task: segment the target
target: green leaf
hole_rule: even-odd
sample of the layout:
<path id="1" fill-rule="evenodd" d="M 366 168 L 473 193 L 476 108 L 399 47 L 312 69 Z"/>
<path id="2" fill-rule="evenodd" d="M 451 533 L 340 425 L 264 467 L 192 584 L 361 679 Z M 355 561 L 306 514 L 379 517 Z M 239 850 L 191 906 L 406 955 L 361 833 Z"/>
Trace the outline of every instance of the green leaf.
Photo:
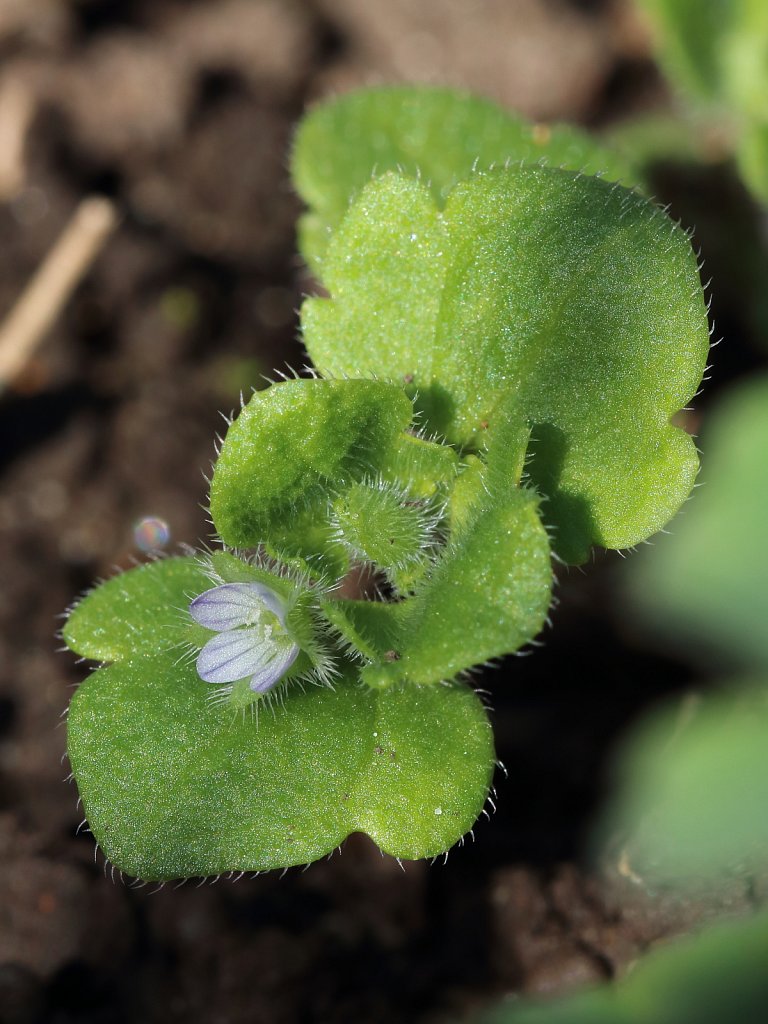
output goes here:
<path id="1" fill-rule="evenodd" d="M 77 604 L 69 616 L 62 631 L 63 638 L 68 646 L 83 657 L 99 661 L 110 661 L 139 657 L 173 649 L 199 631 L 186 612 L 193 597 L 211 586 L 203 560 L 195 557 L 160 559 L 117 575 L 98 586 Z"/>
<path id="2" fill-rule="evenodd" d="M 509 496 L 479 505 L 454 542 L 450 542 L 418 588 L 416 595 L 399 604 L 400 634 L 390 641 L 394 656 L 364 669 L 361 677 L 371 686 L 384 686 L 396 678 L 426 684 L 449 679 L 474 665 L 519 649 L 536 636 L 544 623 L 551 600 L 552 577 L 549 541 L 538 515 L 536 495 L 523 489 L 511 489 Z"/>
<path id="3" fill-rule="evenodd" d="M 407 395 L 397 386 L 373 381 L 314 380 L 291 380 L 255 394 L 230 427 L 217 462 L 211 488 L 211 514 L 221 537 L 228 545 L 249 547 L 265 542 L 282 543 L 290 536 L 292 520 L 300 519 L 296 533 L 303 537 L 309 524 L 317 519 L 316 508 L 326 509 L 329 493 L 337 492 L 346 482 L 377 471 L 379 460 L 389 454 L 399 435 L 410 425 L 413 409 Z M 322 539 L 307 546 L 321 546 Z"/>
<path id="4" fill-rule="evenodd" d="M 555 550 L 568 561 L 584 561 L 593 542 L 608 547 L 629 547 L 663 526 L 689 493 L 698 464 L 692 440 L 668 422 L 698 388 L 708 352 L 708 325 L 695 257 L 685 234 L 651 203 L 621 187 L 566 172 L 527 168 L 478 175 L 454 188 L 441 213 L 425 184 L 392 174 L 367 185 L 349 211 L 329 248 L 324 274 L 332 299 L 309 299 L 302 308 L 305 339 L 311 357 L 322 370 L 338 376 L 378 376 L 407 383 L 431 428 L 459 447 L 481 450 L 487 429 L 512 401 L 532 433 L 530 476 L 548 500 L 544 515 L 555 530 Z M 516 472 L 520 452 L 514 451 L 508 473 Z"/>
<path id="5" fill-rule="evenodd" d="M 430 691 L 418 687 L 392 688 L 384 694 L 361 686 L 351 667 L 334 687 L 285 685 L 278 705 L 252 705 L 247 715 L 209 702 L 216 689 L 202 681 L 190 661 L 196 650 L 191 622 L 184 612 L 191 598 L 211 586 L 203 559 L 185 558 L 154 562 L 125 573 L 93 592 L 73 613 L 64 631 L 71 646 L 91 657 L 120 659 L 90 675 L 74 696 L 68 719 L 68 753 L 91 830 L 109 860 L 122 870 L 141 878 L 160 879 L 279 867 L 308 862 L 332 851 L 351 831 L 366 830 L 382 849 L 398 857 L 425 857 L 444 852 L 471 828 L 487 796 L 494 760 L 491 730 L 483 706 L 471 690 L 459 684 Z M 220 551 L 209 557 L 208 567 L 230 582 L 263 579 L 266 572 Z"/>
<path id="6" fill-rule="evenodd" d="M 130 875 L 152 880 L 260 869 L 309 862 L 331 851 L 347 834 L 344 799 L 365 762 L 366 750 L 359 738 L 371 732 L 374 709 L 363 691 L 350 686 L 338 691 L 312 687 L 305 693 L 292 689 L 287 711 L 262 709 L 259 721 L 209 706 L 210 686 L 199 679 L 194 667 L 157 657 L 117 664 L 92 674 L 75 694 L 68 718 L 68 752 L 91 831 L 108 859 Z"/>
<path id="7" fill-rule="evenodd" d="M 484 1024 L 652 1024 L 723 1024 L 728 1020 L 756 1024 L 763 1020 L 768 999 L 768 975 L 764 969 L 768 952 L 768 914 L 763 912 L 753 917 L 716 926 L 699 935 L 656 949 L 643 959 L 619 982 L 553 1002 L 515 1001 L 512 1005 L 498 1009 L 482 1018 Z"/>
<path id="8" fill-rule="evenodd" d="M 628 581 L 636 604 L 652 626 L 687 651 L 700 649 L 706 658 L 719 651 L 733 664 L 768 669 L 768 592 L 765 585 L 768 578 L 768 461 L 768 380 L 762 379 L 734 389 L 712 414 L 705 428 L 702 486 L 673 527 L 672 536 L 662 538 L 634 564 Z"/>
<path id="9" fill-rule="evenodd" d="M 302 307 L 303 336 L 312 360 L 321 373 L 359 377 L 381 374 L 384 378 L 403 382 L 413 394 L 426 386 L 439 389 L 440 383 L 432 369 L 440 351 L 435 332 L 450 255 L 448 234 L 441 215 L 427 187 L 414 179 L 390 174 L 365 188 L 345 219 L 330 248 L 323 278 L 335 301 L 308 299 Z M 427 423 L 432 430 L 443 430 L 443 422 Z"/>
<path id="10" fill-rule="evenodd" d="M 343 644 L 356 655 L 377 663 L 387 659 L 389 652 L 395 652 L 399 640 L 404 602 L 386 602 L 366 600 L 331 600 L 323 602 L 323 612 L 338 634 Z"/>
<path id="11" fill-rule="evenodd" d="M 459 461 L 456 451 L 447 445 L 409 433 L 401 433 L 396 439 L 390 451 L 382 453 L 379 466 L 382 477 L 401 482 L 415 498 L 425 498 L 434 496 L 438 488 L 448 488 L 453 485 L 459 469 Z"/>
<path id="12" fill-rule="evenodd" d="M 410 859 L 441 854 L 469 830 L 483 808 L 491 781 L 494 753 L 491 725 L 475 692 L 460 683 L 445 687 L 394 687 L 377 693 L 372 753 L 356 786 L 348 808 L 356 829 L 368 833 L 382 850 L 398 857 Z"/>
<path id="13" fill-rule="evenodd" d="M 384 851 L 400 857 L 432 856 L 449 848 L 470 828 L 484 805 L 494 759 L 491 732 L 481 703 L 469 689 L 459 686 L 430 694 L 416 688 L 379 695 L 345 679 L 333 690 L 324 687 L 288 688 L 282 707 L 262 710 L 258 721 L 208 706 L 209 687 L 198 678 L 193 667 L 158 657 L 117 664 L 92 674 L 76 693 L 68 719 L 69 755 L 91 830 L 109 860 L 127 873 L 150 880 L 268 869 L 306 863 L 331 852 L 351 831 L 366 830 Z"/>
<path id="14" fill-rule="evenodd" d="M 288 576 L 282 576 L 270 571 L 256 562 L 246 561 L 225 550 L 215 550 L 199 557 L 209 571 L 211 584 L 259 582 L 269 587 L 289 603 L 296 589 L 296 583 Z"/>
<path id="15" fill-rule="evenodd" d="M 553 166 L 593 174 L 604 173 L 611 180 L 636 181 L 636 177 L 627 162 L 583 132 L 568 126 L 531 125 L 487 100 L 445 88 L 396 86 L 357 91 L 319 105 L 306 116 L 297 132 L 292 158 L 292 173 L 296 187 L 310 209 L 300 223 L 300 248 L 311 266 L 324 274 L 323 258 L 331 233 L 338 227 L 353 197 L 376 175 L 398 170 L 410 176 L 421 176 L 439 207 L 455 184 L 477 171 L 510 164 L 545 162 Z"/>
<path id="16" fill-rule="evenodd" d="M 385 570 L 404 568 L 424 558 L 424 549 L 430 542 L 430 530 L 435 516 L 422 503 L 409 500 L 407 494 L 386 486 L 366 483 L 355 483 L 333 503 L 333 521 L 342 542 L 353 552 L 355 561 L 372 563 Z"/>
<path id="17" fill-rule="evenodd" d="M 625 836 L 625 857 L 634 875 L 650 887 L 666 886 L 694 890 L 710 890 L 728 876 L 747 878 L 750 873 L 765 874 L 768 861 L 768 697 L 757 689 L 734 695 L 711 696 L 654 714 L 635 732 L 623 750 L 617 774 L 619 782 L 613 805 L 605 815 L 601 836 Z"/>

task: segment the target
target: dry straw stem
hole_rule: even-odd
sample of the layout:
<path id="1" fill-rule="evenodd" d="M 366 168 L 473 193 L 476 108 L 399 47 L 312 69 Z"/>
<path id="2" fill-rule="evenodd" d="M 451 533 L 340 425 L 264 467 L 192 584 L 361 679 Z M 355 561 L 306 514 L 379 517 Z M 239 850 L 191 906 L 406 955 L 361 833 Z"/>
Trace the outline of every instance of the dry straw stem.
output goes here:
<path id="1" fill-rule="evenodd" d="M 0 201 L 4 202 L 14 197 L 23 186 L 25 175 L 24 149 L 28 129 L 35 111 L 35 106 L 32 95 L 19 79 L 13 76 L 0 79 Z"/>
<path id="2" fill-rule="evenodd" d="M 70 220 L 0 328 L 0 388 L 11 383 L 24 367 L 116 226 L 119 220 L 116 208 L 108 199 L 101 197 L 88 197 L 81 201 Z"/>

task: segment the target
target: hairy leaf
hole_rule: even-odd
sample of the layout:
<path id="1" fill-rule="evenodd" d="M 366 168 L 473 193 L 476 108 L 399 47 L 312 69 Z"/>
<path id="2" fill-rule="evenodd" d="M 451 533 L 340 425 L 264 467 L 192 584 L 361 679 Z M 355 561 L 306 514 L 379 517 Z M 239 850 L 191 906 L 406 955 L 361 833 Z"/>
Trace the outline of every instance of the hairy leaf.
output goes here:
<path id="1" fill-rule="evenodd" d="M 356 91 L 319 105 L 304 118 L 297 133 L 292 158 L 292 172 L 296 187 L 310 209 L 300 223 L 300 246 L 307 261 L 324 276 L 323 257 L 332 232 L 338 227 L 352 198 L 375 176 L 394 170 L 423 179 L 435 200 L 440 207 L 453 186 L 476 171 L 509 164 L 542 163 L 632 183 L 637 179 L 627 163 L 582 131 L 569 126 L 532 125 L 485 99 L 445 88 L 394 86 Z"/>
<path id="2" fill-rule="evenodd" d="M 528 168 L 477 175 L 453 189 L 441 213 L 424 183 L 390 174 L 368 185 L 351 208 L 330 245 L 324 276 L 332 298 L 307 300 L 303 309 L 304 340 L 316 365 L 333 375 L 376 376 L 406 382 L 430 428 L 464 449 L 483 449 L 485 433 L 512 401 L 532 432 L 530 476 L 548 502 L 543 512 L 555 531 L 555 550 L 568 561 L 583 561 L 592 542 L 616 548 L 632 545 L 664 525 L 689 492 L 699 463 L 692 440 L 668 422 L 698 388 L 708 349 L 707 317 L 695 259 L 686 235 L 649 201 L 623 188 L 567 172 Z M 508 473 L 515 475 L 520 452 L 514 451 Z"/>
<path id="3" fill-rule="evenodd" d="M 316 515 L 316 506 L 326 506 L 329 493 L 367 473 L 375 473 L 380 459 L 388 453 L 403 430 L 411 424 L 412 404 L 400 387 L 374 381 L 293 380 L 256 393 L 230 427 L 215 468 L 211 491 L 211 513 L 222 540 L 234 546 L 252 546 L 282 538 L 292 518 L 305 512 L 309 524 Z"/>
<path id="4" fill-rule="evenodd" d="M 198 678 L 194 667 L 157 657 L 119 664 L 97 671 L 77 690 L 68 718 L 68 752 L 91 830 L 109 860 L 128 873 L 146 879 L 175 878 L 307 863 L 331 851 L 347 834 L 343 799 L 365 762 L 365 749 L 358 740 L 371 732 L 372 708 L 363 691 L 350 686 L 336 691 L 318 688 L 291 693 L 290 712 L 262 710 L 259 722 L 208 706 L 209 686 Z"/>
<path id="5" fill-rule="evenodd" d="M 474 665 L 519 649 L 539 633 L 550 605 L 552 578 L 548 537 L 538 517 L 536 496 L 516 487 L 506 498 L 489 500 L 476 507 L 455 541 L 450 542 L 419 586 L 415 595 L 398 605 L 399 632 L 391 641 L 390 658 L 363 669 L 362 678 L 372 686 L 381 686 L 396 678 L 421 683 L 439 683 Z"/>
<path id="6" fill-rule="evenodd" d="M 91 830 L 109 860 L 122 870 L 142 878 L 161 879 L 290 866 L 311 861 L 333 850 L 351 831 L 366 831 L 383 850 L 401 858 L 431 856 L 449 849 L 472 826 L 486 798 L 494 762 L 492 738 L 485 711 L 475 694 L 462 684 L 430 690 L 413 686 L 380 692 L 361 686 L 352 668 L 333 688 L 285 686 L 279 704 L 254 707 L 254 718 L 210 703 L 212 687 L 201 680 L 183 650 L 170 649 L 166 635 L 185 636 L 179 610 L 211 583 L 197 559 L 171 559 L 132 570 L 91 594 L 73 615 L 64 635 L 79 650 L 100 658 L 118 658 L 115 664 L 92 673 L 74 696 L 68 719 L 68 753 Z M 232 556 L 218 554 L 211 559 L 216 571 L 229 578 L 261 572 L 253 566 L 237 570 Z"/>
<path id="7" fill-rule="evenodd" d="M 464 685 L 433 692 L 412 688 L 375 693 L 347 678 L 334 687 L 289 688 L 281 708 L 261 711 L 258 722 L 207 705 L 207 688 L 191 666 L 160 657 L 120 663 L 94 673 L 77 691 L 69 715 L 69 755 L 91 829 L 108 859 L 130 874 L 150 880 L 268 869 L 306 863 L 330 852 L 352 831 L 366 831 L 384 851 L 403 858 L 431 856 L 446 850 L 471 828 L 487 796 L 494 758 L 489 722 L 477 697 Z"/>
<path id="8" fill-rule="evenodd" d="M 142 565 L 130 571 L 119 574 L 99 585 L 77 604 L 69 616 L 62 631 L 63 638 L 70 649 L 84 657 L 98 661 L 111 661 L 133 658 L 170 651 L 200 631 L 187 614 L 191 599 L 211 585 L 202 560 L 194 557 L 164 559 Z"/>
<path id="9" fill-rule="evenodd" d="M 445 687 L 395 687 L 376 693 L 372 750 L 364 771 L 355 787 L 349 810 L 355 828 L 369 834 L 383 851 L 405 859 L 436 855 L 444 851 L 471 828 L 484 805 L 490 785 L 494 755 L 491 726 L 476 694 L 461 683 Z"/>

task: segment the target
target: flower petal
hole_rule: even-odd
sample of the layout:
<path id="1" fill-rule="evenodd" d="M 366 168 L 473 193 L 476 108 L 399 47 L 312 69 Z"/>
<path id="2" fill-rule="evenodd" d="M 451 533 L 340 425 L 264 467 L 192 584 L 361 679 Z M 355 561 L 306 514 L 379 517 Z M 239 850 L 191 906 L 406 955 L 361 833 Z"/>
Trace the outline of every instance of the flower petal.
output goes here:
<path id="1" fill-rule="evenodd" d="M 276 643 L 270 638 L 266 638 L 262 629 L 257 627 L 218 633 L 209 640 L 199 653 L 196 665 L 200 678 L 207 682 L 216 683 L 228 683 L 259 673 L 274 660 L 275 656 L 282 653 L 285 645 Z"/>
<path id="2" fill-rule="evenodd" d="M 201 594 L 192 601 L 189 607 L 190 614 L 196 622 L 206 628 L 220 632 L 239 626 L 252 624 L 255 620 L 254 612 L 264 608 L 275 614 L 281 623 L 285 625 L 285 606 L 278 596 L 267 587 L 258 582 L 224 584 L 210 589 Z"/>
<path id="3" fill-rule="evenodd" d="M 293 664 L 299 652 L 299 646 L 293 643 L 290 648 L 275 653 L 271 662 L 253 675 L 249 683 L 249 687 L 252 691 L 262 693 L 268 690 L 277 683 Z"/>

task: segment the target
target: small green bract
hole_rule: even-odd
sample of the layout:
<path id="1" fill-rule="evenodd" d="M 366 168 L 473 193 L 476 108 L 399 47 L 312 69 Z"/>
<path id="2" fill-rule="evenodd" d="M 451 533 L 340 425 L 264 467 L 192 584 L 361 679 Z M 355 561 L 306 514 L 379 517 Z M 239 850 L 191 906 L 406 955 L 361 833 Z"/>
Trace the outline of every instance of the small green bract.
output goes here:
<path id="1" fill-rule="evenodd" d="M 690 492 L 698 463 L 693 441 L 669 421 L 698 388 L 708 351 L 707 318 L 695 260 L 686 235 L 638 192 L 582 173 L 531 165 L 508 147 L 528 129 L 512 130 L 497 131 L 493 149 L 478 163 L 457 157 L 455 136 L 445 136 L 447 175 L 437 192 L 408 164 L 405 173 L 365 164 L 353 183 L 308 174 L 338 142 L 313 128 L 301 129 L 295 159 L 304 193 L 324 222 L 321 265 L 328 298 L 307 300 L 302 315 L 304 339 L 319 372 L 256 392 L 227 432 L 214 472 L 210 503 L 222 550 L 149 563 L 106 582 L 77 605 L 63 631 L 70 648 L 104 664 L 77 690 L 69 716 L 69 755 L 91 829 L 107 857 L 122 870 L 149 880 L 305 864 L 331 851 L 352 831 L 364 831 L 386 852 L 404 859 L 442 854 L 471 830 L 490 792 L 495 756 L 489 718 L 467 675 L 473 667 L 522 648 L 540 633 L 552 601 L 552 556 L 579 563 L 594 544 L 620 548 L 640 541 L 665 523 Z M 461 94 L 413 90 L 384 91 L 334 106 L 329 130 L 344 135 L 347 116 L 360 132 L 360 103 L 388 113 L 392 140 L 405 102 L 410 129 L 450 109 L 453 124 L 477 123 L 477 139 L 499 112 Z M 429 168 L 441 166 L 440 136 L 429 130 Z M 317 111 L 307 124 L 326 123 Z"/>

